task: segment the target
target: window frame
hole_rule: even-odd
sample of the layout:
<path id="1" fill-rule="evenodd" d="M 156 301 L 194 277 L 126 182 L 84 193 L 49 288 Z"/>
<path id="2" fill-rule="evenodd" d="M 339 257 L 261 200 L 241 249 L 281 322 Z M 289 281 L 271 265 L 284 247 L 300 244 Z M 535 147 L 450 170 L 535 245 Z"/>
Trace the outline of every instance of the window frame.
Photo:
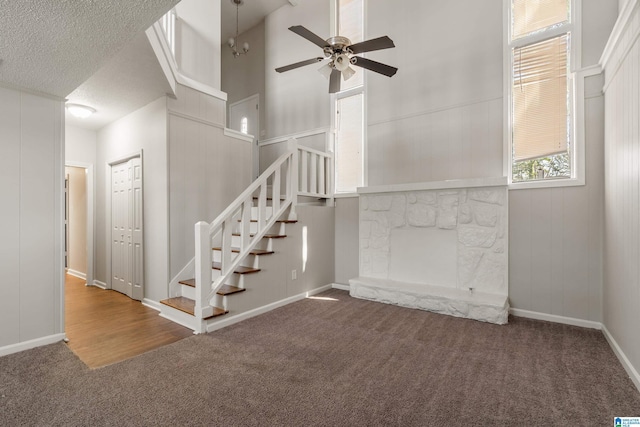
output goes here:
<path id="1" fill-rule="evenodd" d="M 535 32 L 515 40 L 511 40 L 512 24 L 512 0 L 503 0 L 504 22 L 503 32 L 504 46 L 504 115 L 505 119 L 504 130 L 504 158 L 503 173 L 508 177 L 509 189 L 543 188 L 585 185 L 585 160 L 584 121 L 584 75 L 580 71 L 582 66 L 581 59 L 581 0 L 570 0 L 570 22 Z M 571 176 L 567 178 L 556 178 L 552 177 L 539 180 L 513 182 L 512 170 L 513 162 L 513 111 L 512 107 L 513 97 L 512 93 L 513 83 L 513 60 L 512 49 L 533 44 L 563 35 L 570 33 L 570 45 L 568 57 L 569 65 L 568 78 L 570 125 L 570 148 Z"/>
<path id="2" fill-rule="evenodd" d="M 339 100 L 353 96 L 362 95 L 363 108 L 362 113 L 362 146 L 361 153 L 362 187 L 368 187 L 367 133 L 368 129 L 367 124 L 367 95 L 366 91 L 367 81 L 367 73 L 362 69 L 358 69 L 359 72 L 363 72 L 363 80 L 362 85 L 347 89 L 341 91 L 330 95 L 331 113 L 331 123 L 332 149 L 334 156 L 334 164 L 336 161 L 337 149 L 337 105 Z M 339 0 L 332 0 L 330 9 L 331 17 L 330 34 L 337 34 L 339 26 Z M 358 192 L 338 192 L 338 172 L 336 167 L 334 167 L 334 198 L 344 198 L 357 196 Z M 367 20 L 367 0 L 363 0 L 362 10 L 363 12 L 363 39 L 368 41 L 366 24 Z M 361 55 L 366 57 L 366 54 Z"/>

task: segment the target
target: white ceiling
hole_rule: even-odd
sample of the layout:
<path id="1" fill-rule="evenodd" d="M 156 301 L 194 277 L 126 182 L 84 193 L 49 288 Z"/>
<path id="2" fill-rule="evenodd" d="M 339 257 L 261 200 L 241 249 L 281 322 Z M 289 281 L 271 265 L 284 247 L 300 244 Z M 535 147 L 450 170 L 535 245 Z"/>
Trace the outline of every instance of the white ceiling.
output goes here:
<path id="1" fill-rule="evenodd" d="M 262 21 L 264 17 L 283 6 L 287 4 L 295 5 L 299 0 L 244 0 L 244 4 L 240 6 L 238 15 L 239 19 L 239 34 L 250 29 Z M 235 37 L 236 27 L 236 4 L 231 0 L 221 0 L 221 38 L 223 45 L 231 37 Z"/>
<path id="2" fill-rule="evenodd" d="M 179 1 L 177 0 L 146 0 L 142 1 L 120 0 L 99 1 L 41 0 L 0 0 L 0 77 L 0 82 L 27 89 L 64 98 L 90 77 L 137 35 L 141 33 Z"/>
<path id="3" fill-rule="evenodd" d="M 96 130 L 124 116 L 171 91 L 143 31 L 180 0 L 149 0 L 139 1 L 121 0 L 97 1 L 43 0 L 0 0 L 0 82 L 26 89 L 67 99 L 71 102 L 87 105 L 98 111 L 88 119 L 78 119 L 66 113 L 66 122 L 71 125 Z M 296 5 L 298 0 L 245 0 L 239 11 L 239 33 L 256 26 L 268 14 L 287 4 Z M 236 32 L 236 7 L 232 0 L 221 0 L 221 39 L 223 43 Z"/>
<path id="4" fill-rule="evenodd" d="M 96 130 L 134 111 L 166 94 L 171 93 L 171 89 L 161 69 L 156 56 L 145 34 L 141 33 L 103 67 L 75 90 L 67 97 L 70 102 L 91 106 L 97 111 L 87 119 L 79 119 L 66 112 L 66 123 L 71 125 L 88 129 Z"/>

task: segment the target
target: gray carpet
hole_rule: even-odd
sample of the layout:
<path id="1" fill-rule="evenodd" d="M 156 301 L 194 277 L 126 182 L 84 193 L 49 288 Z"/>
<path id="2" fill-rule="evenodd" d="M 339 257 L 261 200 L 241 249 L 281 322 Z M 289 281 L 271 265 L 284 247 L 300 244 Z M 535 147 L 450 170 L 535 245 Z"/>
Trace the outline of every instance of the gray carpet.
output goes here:
<path id="1" fill-rule="evenodd" d="M 563 425 L 612 426 L 614 416 L 640 416 L 640 393 L 633 385 L 599 331 L 511 317 L 509 325 L 499 326 L 349 298 L 348 293 L 335 290 L 319 295 L 325 299 L 307 299 L 208 335 L 194 336 L 121 363 L 90 371 L 64 344 L 60 343 L 0 358 L 0 426 L 30 425 L 80 426 L 121 425 L 246 425 L 443 426 L 447 425 L 486 426 L 496 425 L 541 426 Z"/>

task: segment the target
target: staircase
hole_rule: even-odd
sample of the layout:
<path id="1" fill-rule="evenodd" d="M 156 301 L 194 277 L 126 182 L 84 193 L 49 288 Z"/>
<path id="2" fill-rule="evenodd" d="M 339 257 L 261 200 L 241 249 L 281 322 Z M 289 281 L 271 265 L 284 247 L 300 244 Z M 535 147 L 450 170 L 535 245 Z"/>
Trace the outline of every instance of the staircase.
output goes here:
<path id="1" fill-rule="evenodd" d="M 287 227 L 298 227 L 296 208 L 298 196 L 310 197 L 332 205 L 332 154 L 298 146 L 296 139 L 290 139 L 286 153 L 277 160 L 210 224 L 201 221 L 195 225 L 195 256 L 170 283 L 170 298 L 160 301 L 162 305 L 161 316 L 191 328 L 196 333 L 202 333 L 216 329 L 222 318 L 237 317 L 260 308 L 260 298 L 268 294 L 273 275 L 267 280 L 261 279 L 261 266 L 267 263 L 272 271 L 279 266 L 278 262 L 269 262 L 268 258 L 282 256 L 277 246 L 287 238 Z M 274 297 L 268 296 L 265 301 L 272 301 Z"/>

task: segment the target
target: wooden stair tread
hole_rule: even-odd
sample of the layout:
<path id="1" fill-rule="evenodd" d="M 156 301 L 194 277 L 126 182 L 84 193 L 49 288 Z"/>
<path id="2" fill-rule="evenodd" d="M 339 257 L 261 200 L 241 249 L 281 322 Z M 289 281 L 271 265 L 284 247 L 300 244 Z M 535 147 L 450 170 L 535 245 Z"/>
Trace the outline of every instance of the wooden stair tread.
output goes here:
<path id="1" fill-rule="evenodd" d="M 234 271 L 234 273 L 241 274 L 247 274 L 256 273 L 260 271 L 260 269 L 252 268 L 253 267 L 238 266 Z M 212 268 L 217 270 L 221 270 L 221 263 L 217 262 L 213 262 L 212 264 Z"/>
<path id="2" fill-rule="evenodd" d="M 293 224 L 297 223 L 299 221 L 295 220 L 277 220 L 276 223 Z M 259 221 L 256 219 L 251 219 L 250 222 L 252 223 L 256 223 Z M 240 222 L 243 220 L 239 219 L 236 221 Z"/>
<path id="3" fill-rule="evenodd" d="M 246 290 L 245 288 L 240 288 L 235 286 L 229 285 L 223 285 L 217 292 L 217 294 L 222 296 L 229 295 L 236 293 L 242 292 Z M 195 287 L 195 279 L 188 279 L 178 282 L 180 284 L 196 288 Z"/>
<path id="4" fill-rule="evenodd" d="M 267 234 L 263 236 L 263 238 L 267 238 L 278 239 L 287 237 L 286 235 L 274 234 Z M 238 237 L 242 236 L 241 235 L 240 233 L 234 233 L 231 235 Z M 253 237 L 256 235 L 254 234 L 250 234 L 251 237 Z"/>
<path id="5" fill-rule="evenodd" d="M 246 290 L 245 288 L 241 288 L 229 285 L 223 285 L 217 292 L 217 294 L 222 296 L 229 295 L 242 292 Z"/>
<path id="6" fill-rule="evenodd" d="M 179 296 L 181 297 L 175 297 L 159 301 L 160 303 L 184 312 L 193 316 L 195 307 L 195 301 L 191 299 L 185 297 Z M 212 315 L 206 318 L 207 319 L 223 315 L 228 313 L 228 311 L 217 307 L 213 307 L 214 311 Z"/>
<path id="7" fill-rule="evenodd" d="M 267 196 L 266 200 L 268 201 L 272 201 L 273 200 L 272 196 Z M 281 196 L 280 199 L 282 201 L 286 200 L 286 198 L 285 196 Z M 260 198 L 257 196 L 253 196 L 254 201 L 255 200 L 257 200 Z"/>
<path id="8" fill-rule="evenodd" d="M 266 250 L 260 249 L 254 249 L 248 254 L 253 255 L 268 255 L 275 254 L 273 253 L 275 252 Z M 239 253 L 241 249 L 232 246 L 231 251 L 235 253 Z M 214 247 L 213 250 L 217 251 L 221 251 L 221 247 Z"/>
<path id="9" fill-rule="evenodd" d="M 185 280 L 179 281 L 179 285 L 180 284 L 188 286 L 193 287 L 195 288 L 196 284 L 195 279 L 189 279 Z"/>

